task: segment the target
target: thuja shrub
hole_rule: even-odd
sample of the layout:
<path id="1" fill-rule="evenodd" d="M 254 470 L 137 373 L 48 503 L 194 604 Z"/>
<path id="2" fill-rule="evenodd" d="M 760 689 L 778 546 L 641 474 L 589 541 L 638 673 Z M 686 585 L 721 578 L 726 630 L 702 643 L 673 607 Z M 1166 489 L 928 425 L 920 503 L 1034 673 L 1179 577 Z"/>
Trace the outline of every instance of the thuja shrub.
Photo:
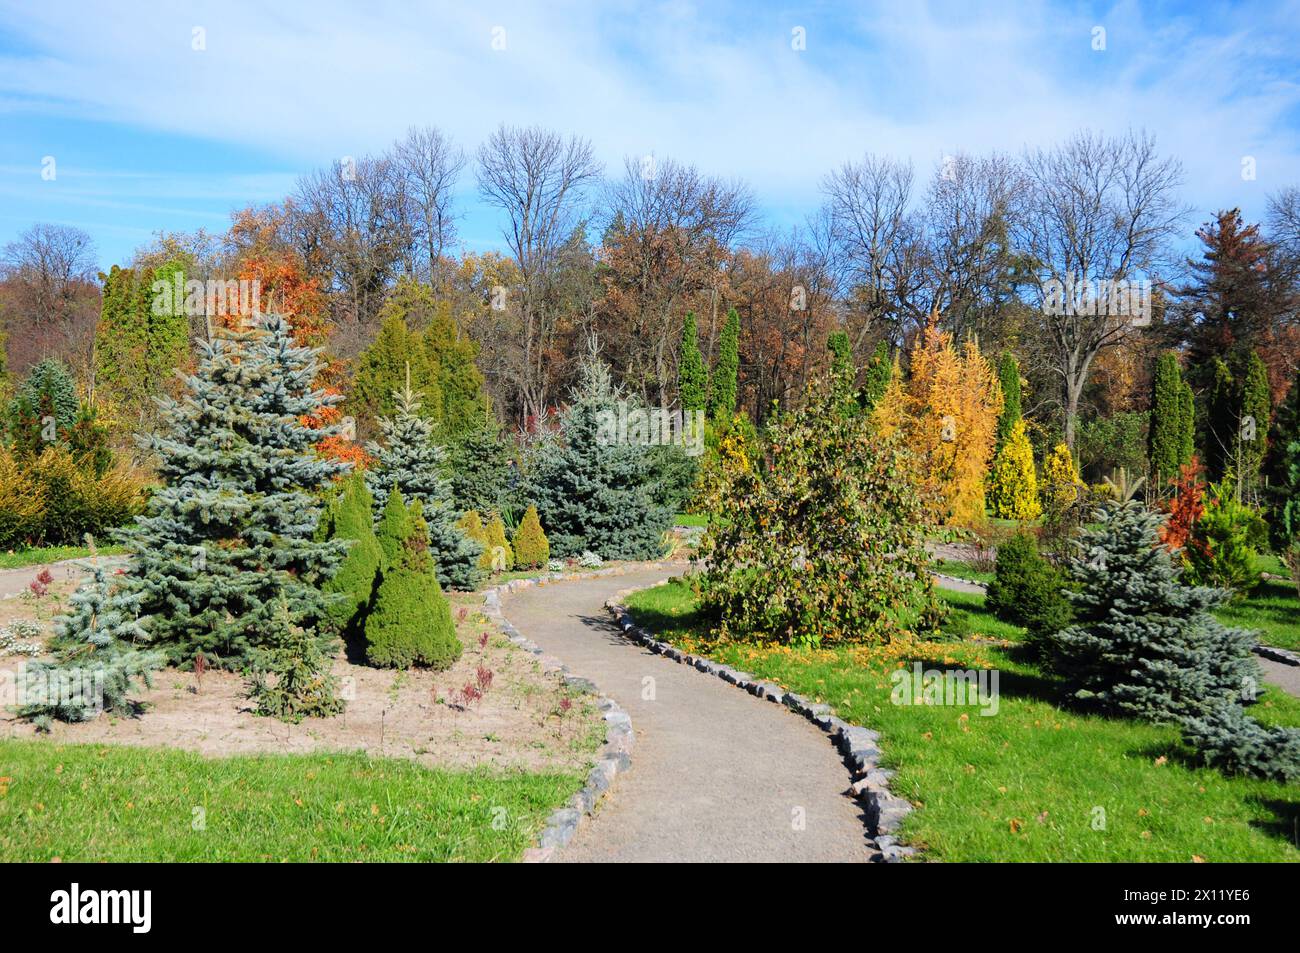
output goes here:
<path id="1" fill-rule="evenodd" d="M 926 506 L 909 475 L 914 471 L 898 436 L 883 438 L 868 417 L 841 414 L 838 396 L 828 380 L 813 384 L 805 409 L 781 415 L 768 429 L 767 466 L 761 470 L 744 457 L 719 471 L 724 483 L 713 498 L 716 508 L 700 549 L 705 568 L 701 582 L 705 606 L 718 614 L 722 635 L 740 639 L 810 646 L 849 642 L 884 642 L 935 629 L 941 616 L 928 567 Z"/>
<path id="2" fill-rule="evenodd" d="M 1191 578 L 1198 583 L 1230 590 L 1236 596 L 1247 594 L 1258 586 L 1260 578 L 1255 565 L 1260 548 L 1267 545 L 1267 526 L 1256 509 L 1236 499 L 1230 486 L 1215 484 L 1211 486 L 1210 500 L 1193 526 L 1190 538 L 1184 552 Z"/>
<path id="3" fill-rule="evenodd" d="M 514 535 L 513 544 L 516 567 L 523 569 L 530 569 L 544 566 L 549 559 L 549 543 L 543 531 L 537 511 L 535 506 L 529 505 Z"/>
<path id="4" fill-rule="evenodd" d="M 1045 635 L 1058 631 L 1070 623 L 1071 615 L 1070 605 L 1064 594 L 1066 581 L 1062 573 L 1039 554 L 1034 537 L 1022 533 L 1014 536 L 998 548 L 995 577 L 988 587 L 986 605 L 998 618 L 1027 628 L 1031 645 L 1037 646 Z"/>

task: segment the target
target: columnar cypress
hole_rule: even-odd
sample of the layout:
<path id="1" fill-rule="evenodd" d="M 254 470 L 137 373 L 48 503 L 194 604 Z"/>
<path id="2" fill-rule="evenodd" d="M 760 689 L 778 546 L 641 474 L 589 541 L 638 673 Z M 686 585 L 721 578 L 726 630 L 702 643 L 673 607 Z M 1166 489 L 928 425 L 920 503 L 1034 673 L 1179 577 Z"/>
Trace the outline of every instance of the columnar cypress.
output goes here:
<path id="1" fill-rule="evenodd" d="M 679 399 L 683 411 L 705 410 L 707 401 L 707 377 L 702 356 L 698 344 L 698 333 L 695 313 L 687 311 L 683 327 L 678 383 Z"/>
<path id="2" fill-rule="evenodd" d="M 1296 581 L 1300 585 L 1300 373 L 1298 373 L 1284 401 L 1278 410 L 1273 426 L 1273 434 L 1267 464 L 1270 488 L 1270 531 L 1274 547 L 1280 553 L 1286 554 L 1295 549 L 1297 562 Z"/>
<path id="3" fill-rule="evenodd" d="M 1231 370 L 1226 362 L 1216 357 L 1212 363 L 1210 388 L 1206 398 L 1206 461 L 1211 480 L 1222 481 L 1234 464 L 1238 440 L 1239 415 L 1238 387 Z"/>
<path id="4" fill-rule="evenodd" d="M 718 357 L 710 383 L 710 416 L 716 420 L 727 418 L 736 410 L 738 391 L 739 353 L 739 315 L 735 308 L 730 308 L 720 337 Z"/>
<path id="5" fill-rule="evenodd" d="M 1236 445 L 1237 449 L 1236 464 L 1238 481 L 1242 489 L 1253 496 L 1258 487 L 1267 447 L 1271 412 L 1271 395 L 1266 367 L 1257 352 L 1252 351 L 1249 357 L 1239 399 L 1239 409 Z"/>
<path id="6" fill-rule="evenodd" d="M 878 404 L 888 389 L 893 374 L 894 362 L 891 356 L 888 342 L 881 340 L 877 345 L 872 358 L 867 367 L 862 392 L 862 401 L 865 410 L 870 411 Z"/>
<path id="7" fill-rule="evenodd" d="M 421 400 L 408 384 L 395 395 L 395 414 L 379 420 L 385 442 L 368 444 L 367 449 L 376 462 L 366 473 L 366 481 L 375 499 L 377 522 L 393 487 L 397 487 L 404 499 L 421 502 L 429 530 L 428 545 L 440 582 L 450 588 L 473 589 L 481 579 L 477 566 L 481 547 L 455 527 L 456 515 L 452 501 L 450 481 L 445 475 L 445 450 L 434 442 L 433 424 L 421 415 Z"/>
<path id="8" fill-rule="evenodd" d="M 1019 365 L 1015 357 L 1009 352 L 1003 352 L 999 361 L 998 373 L 1004 399 L 1003 411 L 998 420 L 997 437 L 997 444 L 1000 449 L 1010 435 L 1015 424 L 1021 420 L 1021 385 Z"/>
<path id="9" fill-rule="evenodd" d="M 1185 389 L 1177 356 L 1174 352 L 1165 352 L 1158 357 L 1154 374 L 1149 443 L 1149 461 L 1155 484 L 1161 485 L 1177 477 L 1180 467 L 1191 458 L 1184 459 L 1187 411 L 1184 393 Z"/>
<path id="10" fill-rule="evenodd" d="M 184 379 L 188 393 L 182 401 L 166 398 L 160 402 L 162 430 L 141 442 L 155 456 L 163 486 L 153 492 L 145 515 L 123 537 L 132 554 L 125 582 L 137 594 L 146 630 L 174 662 L 190 661 L 200 649 L 215 664 L 243 665 L 276 622 L 274 615 L 283 603 L 290 623 L 313 633 L 326 615 L 327 599 L 319 587 L 334 573 L 346 550 L 344 542 L 315 539 L 319 521 L 319 492 L 348 465 L 321 459 L 312 448 L 338 429 L 309 427 L 304 421 L 338 400 L 312 388 L 318 368 L 316 350 L 295 346 L 286 319 L 271 314 L 244 331 L 220 331 L 212 344 L 201 344 L 198 372 Z"/>
<path id="11" fill-rule="evenodd" d="M 1014 423 L 994 461 L 988 497 L 990 507 L 995 518 L 1029 520 L 1035 519 L 1042 514 L 1032 448 L 1026 434 L 1024 421 L 1019 419 Z"/>

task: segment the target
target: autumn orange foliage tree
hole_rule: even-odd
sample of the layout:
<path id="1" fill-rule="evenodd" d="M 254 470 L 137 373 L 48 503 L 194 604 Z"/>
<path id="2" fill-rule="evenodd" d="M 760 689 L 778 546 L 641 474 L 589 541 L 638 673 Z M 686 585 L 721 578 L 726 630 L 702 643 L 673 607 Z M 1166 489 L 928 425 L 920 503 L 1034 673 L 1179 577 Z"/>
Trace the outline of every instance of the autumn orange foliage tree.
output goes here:
<path id="1" fill-rule="evenodd" d="M 940 501 L 943 511 L 932 515 L 952 525 L 971 526 L 983 520 L 985 513 L 985 482 L 996 439 L 997 421 L 1003 406 L 1003 396 L 994 367 L 980 353 L 977 341 L 969 338 L 958 350 L 949 334 L 938 330 L 936 313 L 932 315 L 910 352 L 910 373 L 904 383 L 896 365 L 889 387 L 876 410 L 876 422 L 886 436 L 900 429 L 918 464 L 918 479 L 933 491 L 926 496 Z"/>
<path id="2" fill-rule="evenodd" d="M 308 275 L 301 257 L 277 240 L 277 212 L 246 209 L 235 213 L 231 231 L 232 242 L 238 249 L 235 265 L 237 279 L 259 282 L 261 311 L 283 314 L 288 320 L 295 345 L 307 347 L 324 347 L 328 345 L 331 325 L 327 317 L 327 301 L 318 279 Z M 347 436 L 336 435 L 325 438 L 317 446 L 317 451 L 327 458 L 365 466 L 369 459 L 362 446 Z M 328 395 L 341 395 L 349 376 L 345 363 L 326 354 L 315 383 Z M 321 428 L 338 423 L 342 417 L 341 405 L 321 406 L 317 413 L 303 422 L 309 426 Z M 233 327 L 241 318 L 232 314 L 221 319 L 226 326 Z"/>

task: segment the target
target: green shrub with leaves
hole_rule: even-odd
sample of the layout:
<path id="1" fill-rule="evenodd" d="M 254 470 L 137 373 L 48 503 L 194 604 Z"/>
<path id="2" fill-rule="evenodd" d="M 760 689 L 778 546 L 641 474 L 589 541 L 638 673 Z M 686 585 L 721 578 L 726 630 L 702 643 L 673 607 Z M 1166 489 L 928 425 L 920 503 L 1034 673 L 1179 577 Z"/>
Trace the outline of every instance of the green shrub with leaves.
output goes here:
<path id="1" fill-rule="evenodd" d="M 769 466 L 761 472 L 738 445 L 724 448 L 709 528 L 701 544 L 703 603 L 719 616 L 722 634 L 740 639 L 810 646 L 847 642 L 884 642 L 934 630 L 941 616 L 928 569 L 926 508 L 908 475 L 913 471 L 898 438 L 881 438 L 868 416 L 842 415 L 840 397 L 828 380 L 815 382 L 804 409 L 785 413 L 771 423 L 768 433 Z"/>
<path id="2" fill-rule="evenodd" d="M 1071 606 L 1064 593 L 1066 580 L 1060 571 L 1040 555 L 1034 537 L 1025 533 L 1018 533 L 998 547 L 996 560 L 995 577 L 988 587 L 986 605 L 1000 620 L 1027 628 L 1030 643 L 1037 647 L 1045 637 L 1068 626 L 1072 618 Z"/>
<path id="3" fill-rule="evenodd" d="M 1073 587 L 1069 594 L 1075 617 L 1074 623 L 1044 640 L 1051 668 L 1060 673 L 1073 697 L 1101 708 L 1158 722 L 1205 715 L 1221 704 L 1237 704 L 1256 684 L 1260 673 L 1251 653 L 1255 639 L 1250 631 L 1225 627 L 1210 612 L 1228 599 L 1227 591 L 1182 584 L 1180 567 L 1159 540 L 1160 518 L 1135 502 L 1103 504 L 1097 515 L 1099 526 L 1083 530 L 1069 564 Z"/>
<path id="4" fill-rule="evenodd" d="M 545 535 L 535 506 L 530 505 L 525 512 L 524 516 L 515 531 L 513 543 L 516 565 L 522 569 L 540 568 L 549 561 L 549 544 Z"/>
<path id="5" fill-rule="evenodd" d="M 1198 584 L 1231 590 L 1236 597 L 1247 594 L 1258 586 L 1260 577 L 1255 565 L 1260 549 L 1267 545 L 1268 528 L 1256 509 L 1237 500 L 1230 485 L 1212 483 L 1205 509 L 1194 525 L 1184 552 L 1190 579 Z"/>
<path id="6" fill-rule="evenodd" d="M 400 493 L 390 493 L 384 524 L 388 526 L 391 540 L 401 533 L 397 557 L 386 563 L 372 609 L 364 625 L 369 663 L 381 667 L 405 668 L 415 665 L 441 670 L 450 667 L 460 656 L 463 649 L 456 635 L 449 604 L 439 584 L 428 546 L 428 530 L 417 500 L 404 522 L 388 518 L 387 511 L 400 503 Z"/>

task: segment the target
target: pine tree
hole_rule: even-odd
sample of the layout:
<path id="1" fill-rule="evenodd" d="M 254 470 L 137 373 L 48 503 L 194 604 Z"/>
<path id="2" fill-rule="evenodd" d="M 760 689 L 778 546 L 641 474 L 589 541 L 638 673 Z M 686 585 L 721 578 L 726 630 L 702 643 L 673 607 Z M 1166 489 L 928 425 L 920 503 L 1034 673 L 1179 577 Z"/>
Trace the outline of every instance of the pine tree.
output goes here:
<path id="1" fill-rule="evenodd" d="M 593 357 L 582 366 L 578 388 L 572 393 L 570 406 L 561 414 L 559 431 L 543 438 L 533 449 L 525 487 L 526 498 L 534 500 L 541 519 L 550 531 L 548 537 L 552 551 L 560 557 L 577 556 L 589 550 L 606 559 L 648 559 L 660 555 L 662 537 L 672 523 L 673 509 L 667 502 L 666 489 L 655 476 L 652 448 L 609 440 L 606 432 L 609 421 L 615 417 L 617 403 L 607 366 Z"/>
<path id="2" fill-rule="evenodd" d="M 715 420 L 727 418 L 737 407 L 739 360 L 739 316 L 735 308 L 730 308 L 720 337 L 718 356 L 710 383 L 710 417 Z"/>
<path id="3" fill-rule="evenodd" d="M 436 571 L 427 546 L 428 530 L 416 500 L 404 521 L 385 519 L 384 524 L 406 534 L 398 543 L 397 557 L 386 564 L 372 609 L 366 619 L 367 660 L 373 665 L 400 668 L 416 665 L 442 670 L 450 667 L 464 650 L 457 637 L 448 601 L 439 584 Z M 400 505 L 400 493 L 390 493 L 388 509 Z M 381 533 L 381 540 L 394 539 L 386 533 Z"/>
<path id="4" fill-rule="evenodd" d="M 490 553 L 495 564 L 499 564 L 505 572 L 513 569 L 515 564 L 514 552 L 508 541 L 503 518 L 497 513 L 493 513 L 486 527 L 488 542 L 486 551 Z"/>
<path id="5" fill-rule="evenodd" d="M 286 320 L 271 314 L 246 331 L 219 331 L 213 343 L 200 345 L 199 370 L 185 381 L 188 392 L 183 402 L 167 398 L 160 403 L 163 430 L 141 442 L 155 457 L 163 485 L 152 494 L 146 512 L 122 539 L 133 554 L 127 569 L 127 585 L 138 595 L 145 628 L 173 662 L 189 661 L 200 649 L 215 664 L 240 665 L 249 660 L 251 648 L 262 644 L 282 601 L 288 608 L 290 623 L 313 633 L 326 614 L 327 598 L 319 589 L 342 561 L 345 543 L 314 539 L 320 519 L 319 494 L 347 465 L 320 459 L 312 448 L 335 430 L 309 427 L 303 421 L 335 400 L 311 388 L 317 371 L 316 350 L 294 346 Z"/>
<path id="6" fill-rule="evenodd" d="M 1177 477 L 1182 465 L 1190 461 L 1190 454 L 1184 460 L 1186 424 L 1185 390 L 1177 355 L 1171 351 L 1161 354 L 1157 361 L 1154 375 L 1149 440 L 1149 458 L 1154 484 L 1161 486 Z"/>
<path id="7" fill-rule="evenodd" d="M 422 503 L 429 528 L 429 548 L 441 583 L 450 588 L 472 590 L 481 580 L 478 564 L 481 548 L 455 527 L 456 516 L 451 494 L 451 483 L 444 475 L 446 456 L 444 449 L 434 442 L 433 424 L 420 414 L 421 401 L 408 382 L 395 396 L 395 415 L 379 420 L 385 443 L 370 443 L 366 449 L 375 461 L 365 476 L 376 504 L 376 522 L 380 519 L 391 489 L 396 486 L 404 499 Z"/>
<path id="8" fill-rule="evenodd" d="M 1236 703 L 1260 677 L 1252 656 L 1253 632 L 1225 627 L 1210 613 L 1230 596 L 1226 591 L 1183 585 L 1168 549 L 1157 545 L 1161 519 L 1136 503 L 1102 505 L 1099 527 L 1083 530 L 1077 554 L 1069 560 L 1070 573 L 1079 590 L 1069 595 L 1075 610 L 1075 624 L 1048 637 L 1052 667 L 1062 674 L 1075 697 L 1107 709 L 1158 721 L 1204 715 L 1223 703 Z"/>
<path id="9" fill-rule="evenodd" d="M 1032 449 L 1022 419 L 1016 419 L 994 461 L 988 497 L 993 516 L 1004 519 L 1033 520 L 1042 514 Z"/>
<path id="10" fill-rule="evenodd" d="M 374 592 L 383 555 L 373 525 L 374 501 L 360 473 L 348 477 L 339 494 L 333 499 L 326 515 L 326 538 L 348 541 L 348 552 L 337 572 L 322 587 L 323 591 L 339 595 L 337 600 L 330 608 L 329 613 L 340 632 L 352 634 L 359 631 Z"/>
<path id="11" fill-rule="evenodd" d="M 998 373 L 1004 400 L 1002 413 L 998 419 L 997 444 L 999 450 L 1010 435 L 1015 424 L 1021 420 L 1021 385 L 1019 365 L 1015 357 L 1009 352 L 1003 352 L 999 362 Z"/>
<path id="12" fill-rule="evenodd" d="M 515 531 L 513 542 L 516 565 L 522 569 L 531 569 L 545 566 L 549 559 L 549 543 L 543 531 L 535 505 L 529 505 L 520 523 Z"/>
<path id="13" fill-rule="evenodd" d="M 301 626 L 293 624 L 287 601 L 282 601 L 263 637 L 264 644 L 252 650 L 252 658 L 246 691 L 257 714 L 273 717 L 289 723 L 298 723 L 305 717 L 327 717 L 343 712 L 346 703 L 337 695 L 337 680 L 331 673 L 332 659 L 323 651 L 319 640 Z"/>
<path id="14" fill-rule="evenodd" d="M 73 378 L 66 366 L 58 360 L 46 359 L 33 366 L 19 387 L 7 410 L 9 438 L 15 452 L 22 457 L 36 456 L 53 442 L 66 445 L 76 424 L 80 407 Z"/>
<path id="15" fill-rule="evenodd" d="M 47 693 L 45 698 L 22 705 L 18 714 L 46 728 L 51 719 L 73 722 L 93 720 L 104 710 L 135 715 L 141 706 L 128 696 L 134 680 L 151 687 L 150 673 L 163 665 L 163 654 L 148 648 L 149 637 L 138 622 L 139 596 L 120 586 L 111 584 L 93 549 L 89 577 L 69 599 L 69 612 L 54 620 L 56 662 L 28 664 L 26 674 L 30 684 L 41 685 Z"/>
<path id="16" fill-rule="evenodd" d="M 490 418 L 480 426 L 455 436 L 447 446 L 446 467 L 450 471 L 451 489 L 455 510 L 462 512 L 473 509 L 487 512 L 512 508 L 513 492 L 517 476 L 510 447 L 502 435 L 501 426 L 494 418 Z"/>
<path id="17" fill-rule="evenodd" d="M 707 401 L 707 377 L 698 342 L 697 320 L 694 312 L 688 310 L 683 327 L 678 382 L 679 400 L 683 411 L 705 410 Z"/>

